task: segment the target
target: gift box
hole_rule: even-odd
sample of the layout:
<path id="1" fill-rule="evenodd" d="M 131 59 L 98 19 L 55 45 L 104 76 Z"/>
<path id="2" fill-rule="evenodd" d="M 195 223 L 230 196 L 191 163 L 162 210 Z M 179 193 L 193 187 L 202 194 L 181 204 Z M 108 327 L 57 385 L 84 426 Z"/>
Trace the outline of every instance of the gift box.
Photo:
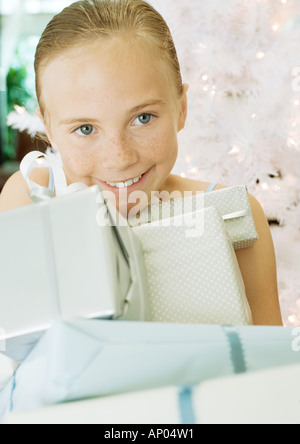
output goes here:
<path id="1" fill-rule="evenodd" d="M 90 318 L 140 320 L 144 321 L 149 320 L 146 274 L 140 241 L 128 227 L 122 227 L 122 231 L 109 222 L 109 211 L 99 187 L 96 186 L 5 213 L 0 215 L 0 267 L 1 271 L 0 288 L 0 327 L 6 334 L 6 348 L 16 360 L 21 360 L 43 331 L 50 327 L 57 319 Z"/>
<path id="2" fill-rule="evenodd" d="M 15 361 L 0 353 L 0 391 L 7 385 L 8 381 L 12 378 L 14 373 L 18 366 L 18 363 Z"/>
<path id="3" fill-rule="evenodd" d="M 215 191 L 210 193 L 206 193 L 204 197 L 205 201 L 205 206 L 213 205 L 217 207 L 225 222 L 227 232 L 235 250 L 237 250 L 252 247 L 259 238 L 256 229 L 248 193 L 248 190 L 246 186 L 236 186 L 225 189 Z"/>
<path id="4" fill-rule="evenodd" d="M 179 216 L 133 227 L 132 229 L 141 242 L 143 250 L 148 283 L 151 318 L 154 322 L 248 325 L 253 323 L 243 280 L 235 252 L 226 230 L 224 222 L 216 207 L 210 207 L 191 213 L 185 213 L 183 217 Z"/>
<path id="5" fill-rule="evenodd" d="M 190 406 L 193 387 L 212 380 L 235 375 L 246 375 L 256 371 L 267 370 L 300 364 L 300 354 L 293 350 L 292 344 L 295 339 L 293 328 L 243 326 L 239 327 L 221 326 L 163 324 L 89 320 L 58 323 L 46 332 L 16 372 L 14 378 L 0 395 L 1 412 L 3 420 L 9 412 L 21 412 L 38 409 L 62 403 L 170 387 L 189 387 L 188 392 L 183 392 L 181 398 L 182 406 L 187 405 L 183 410 L 186 420 L 190 420 Z M 226 402 L 230 402 L 230 392 Z"/>
<path id="6" fill-rule="evenodd" d="M 191 425 L 195 424 L 254 425 L 275 424 L 300 424 L 300 409 L 298 388 L 299 382 L 300 364 L 284 367 L 210 380 L 196 386 L 186 386 L 170 387 L 123 394 L 70 403 L 66 403 L 33 411 L 11 413 L 7 418 L 6 424 L 136 424 L 160 425 L 165 424 L 180 424 Z M 147 437 L 164 437 L 193 438 L 195 432 L 191 429 L 162 429 L 156 430 L 152 428 L 152 436 L 149 431 Z M 106 438 L 121 438 L 123 432 L 117 428 L 106 428 Z M 133 429 L 123 437 L 135 439 L 141 436 L 138 430 Z"/>
<path id="7" fill-rule="evenodd" d="M 168 218 L 190 213 L 212 206 L 216 207 L 223 218 L 227 232 L 235 250 L 246 248 L 253 246 L 258 238 L 249 198 L 247 186 L 235 186 L 208 193 L 199 193 L 195 195 L 191 195 L 191 193 L 186 193 L 185 198 L 177 198 L 166 201 L 160 200 L 156 194 L 152 194 L 152 198 L 150 203 L 142 212 L 139 218 L 135 216 L 131 216 L 127 219 L 131 227 L 136 227 L 143 224 L 155 222 Z"/>
<path id="8" fill-rule="evenodd" d="M 23 359 L 45 330 L 57 319 L 91 318 L 178 322 L 244 324 L 252 323 L 251 315 L 239 267 L 218 211 L 214 206 L 196 213 L 196 222 L 206 222 L 204 236 L 198 227 L 190 229 L 190 222 L 188 214 L 179 227 L 157 228 L 150 224 L 130 229 L 129 225 L 104 197 L 98 187 L 88 188 L 82 184 L 73 184 L 68 187 L 62 167 L 42 153 L 32 151 L 21 162 L 21 171 L 29 187 L 31 197 L 37 204 L 0 215 L 0 265 L 4 276 L 0 283 L 0 326 L 6 330 L 8 352 L 19 361 Z M 49 189 L 40 186 L 29 179 L 30 172 L 36 167 L 49 167 L 50 173 Z"/>

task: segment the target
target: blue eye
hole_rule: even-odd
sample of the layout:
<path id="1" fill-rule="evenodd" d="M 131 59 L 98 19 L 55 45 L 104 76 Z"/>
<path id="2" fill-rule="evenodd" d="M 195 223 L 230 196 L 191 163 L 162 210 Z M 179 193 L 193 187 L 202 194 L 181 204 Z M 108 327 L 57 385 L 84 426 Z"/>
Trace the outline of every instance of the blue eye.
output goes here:
<path id="1" fill-rule="evenodd" d="M 80 136 L 88 136 L 94 133 L 94 127 L 91 125 L 83 125 L 74 132 Z"/>
<path id="2" fill-rule="evenodd" d="M 142 114 L 135 119 L 134 123 L 139 126 L 141 126 L 146 125 L 150 123 L 154 117 L 153 115 L 144 113 L 146 114 Z"/>

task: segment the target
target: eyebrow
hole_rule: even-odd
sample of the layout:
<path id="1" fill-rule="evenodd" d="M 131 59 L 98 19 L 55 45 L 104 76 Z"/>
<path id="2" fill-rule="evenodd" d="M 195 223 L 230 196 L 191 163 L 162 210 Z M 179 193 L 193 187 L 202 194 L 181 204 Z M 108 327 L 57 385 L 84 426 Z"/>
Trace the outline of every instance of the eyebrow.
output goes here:
<path id="1" fill-rule="evenodd" d="M 137 112 L 140 110 L 144 108 L 146 108 L 150 106 L 161 105 L 166 105 L 166 102 L 160 99 L 155 99 L 157 100 L 151 100 L 146 102 L 131 109 L 129 113 L 131 113 L 129 114 Z"/>
<path id="2" fill-rule="evenodd" d="M 100 122 L 96 119 L 87 117 L 85 118 L 80 117 L 76 118 L 77 117 L 73 118 L 65 119 L 59 122 L 60 125 L 62 125 L 81 124 L 79 123 L 85 124 L 89 123 L 90 124 L 95 124 Z M 161 106 L 166 105 L 166 102 L 160 99 L 156 99 L 158 100 L 151 100 L 137 106 L 131 109 L 131 110 L 127 113 L 132 114 L 136 113 L 142 109 L 146 108 L 150 106 L 161 105 Z"/>

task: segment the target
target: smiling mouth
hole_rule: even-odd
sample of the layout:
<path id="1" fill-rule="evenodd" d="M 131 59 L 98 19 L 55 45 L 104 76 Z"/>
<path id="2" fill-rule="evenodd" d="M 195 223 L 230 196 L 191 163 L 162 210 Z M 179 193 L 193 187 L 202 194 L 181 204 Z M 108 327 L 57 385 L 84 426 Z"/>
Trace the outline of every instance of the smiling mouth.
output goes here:
<path id="1" fill-rule="evenodd" d="M 133 179 L 128 180 L 123 182 L 110 182 L 102 181 L 98 179 L 97 180 L 103 184 L 110 188 L 119 189 L 129 189 L 134 188 L 139 185 L 139 183 L 143 181 L 144 177 L 147 176 L 151 169 L 149 169 L 149 170 Z"/>
<path id="2" fill-rule="evenodd" d="M 108 185 L 112 187 L 121 188 L 127 188 L 133 185 L 134 184 L 138 183 L 145 173 L 141 175 L 140 175 L 133 179 L 123 182 L 104 182 Z"/>

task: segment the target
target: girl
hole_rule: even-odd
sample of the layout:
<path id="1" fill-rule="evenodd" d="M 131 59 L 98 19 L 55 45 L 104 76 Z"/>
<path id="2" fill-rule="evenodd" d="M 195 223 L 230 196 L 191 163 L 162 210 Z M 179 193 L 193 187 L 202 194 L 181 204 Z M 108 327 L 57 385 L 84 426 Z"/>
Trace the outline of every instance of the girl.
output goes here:
<path id="1" fill-rule="evenodd" d="M 187 115 L 187 85 L 183 84 L 177 54 L 169 28 L 163 19 L 149 4 L 142 0 L 84 0 L 73 4 L 58 15 L 50 22 L 43 34 L 37 48 L 35 62 L 37 95 L 39 104 L 38 114 L 43 120 L 51 146 L 60 153 L 68 183 L 82 182 L 89 186 L 98 185 L 103 189 L 114 193 L 119 198 L 127 199 L 129 193 L 137 190 L 143 191 L 149 200 L 153 191 L 172 193 L 177 190 L 183 195 L 185 191 L 199 192 L 207 190 L 209 184 L 185 179 L 170 174 L 175 164 L 178 153 L 177 134 L 184 128 Z M 255 222 L 260 239 L 254 247 L 236 253 L 242 273 L 255 324 L 270 325 L 282 325 L 278 296 L 275 253 L 268 222 L 260 205 L 254 197 L 250 196 Z M 5 211 L 31 203 L 27 186 L 20 172 L 9 178 L 0 198 L 0 211 Z M 48 170 L 34 170 L 30 178 L 43 186 L 48 186 L 49 176 Z M 219 184 L 216 189 L 226 188 Z"/>

